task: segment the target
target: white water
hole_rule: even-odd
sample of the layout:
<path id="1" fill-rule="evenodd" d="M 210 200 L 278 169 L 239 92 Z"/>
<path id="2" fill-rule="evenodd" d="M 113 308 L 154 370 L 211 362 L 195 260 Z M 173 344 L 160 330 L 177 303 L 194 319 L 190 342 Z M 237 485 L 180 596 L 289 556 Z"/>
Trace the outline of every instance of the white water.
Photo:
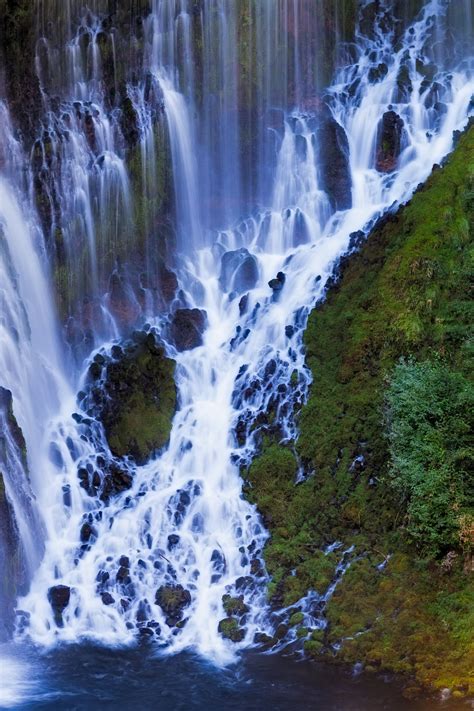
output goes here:
<path id="1" fill-rule="evenodd" d="M 452 130 L 463 127 L 474 86 L 471 68 L 438 77 L 448 111 L 439 118 L 426 108 L 414 62 L 416 55 L 424 54 L 430 15 L 443 16 L 442 0 L 429 0 L 422 20 L 405 37 L 399 54 L 393 52 L 388 37 L 360 41 L 359 64 L 341 72 L 330 91 L 332 112 L 345 129 L 349 140 L 353 209 L 331 215 L 328 200 L 320 185 L 315 121 L 311 111 L 285 104 L 284 132 L 277 136 L 278 164 L 268 203 L 259 213 L 213 236 L 214 245 L 201 225 L 199 201 L 206 190 L 192 165 L 193 127 L 192 102 L 178 91 L 181 87 L 169 71 L 171 47 L 160 75 L 172 143 L 181 244 L 207 245 L 182 254 L 181 283 L 190 304 L 206 309 L 208 321 L 203 347 L 176 355 L 180 408 L 174 420 L 169 446 L 159 459 L 135 470 L 132 488 L 106 505 L 88 496 L 79 485 L 77 466 L 95 460 L 97 445 L 79 438 L 83 430 L 69 417 L 75 405 L 68 390 L 62 391 L 61 404 L 50 407 L 51 393 L 30 391 L 40 383 L 28 375 L 33 363 L 35 375 L 39 358 L 29 353 L 11 376 L 18 384 L 18 416 L 27 436 L 38 501 L 47 534 L 46 553 L 28 594 L 18 605 L 31 615 L 26 632 L 36 642 L 46 645 L 88 637 L 107 644 L 130 643 L 135 639 L 137 616 L 160 623 L 158 639 L 168 653 L 190 647 L 222 664 L 233 658 L 236 649 L 251 645 L 256 631 L 264 631 L 270 625 L 265 604 L 264 577 L 241 590 L 249 607 L 243 641 L 235 646 L 223 640 L 216 627 L 223 617 L 222 594 L 234 591 L 236 579 L 250 574 L 251 558 L 260 554 L 267 535 L 254 508 L 242 498 L 238 463 L 250 459 L 255 444 L 248 431 L 255 416 L 272 400 L 278 386 L 288 386 L 294 369 L 299 372 L 299 391 L 292 398 L 304 397 L 308 383 L 300 334 L 310 308 L 319 297 L 338 257 L 347 249 L 351 232 L 364 228 L 374 217 L 397 202 L 403 202 L 452 147 Z M 218 284 L 222 251 L 245 246 L 258 259 L 259 281 L 250 294 L 247 312 L 240 316 L 238 298 L 231 299 Z M 377 123 L 390 104 L 405 121 L 407 143 L 395 174 L 382 175 L 373 168 Z M 40 265 L 30 258 L 35 272 L 26 280 L 24 301 L 31 306 L 39 353 L 54 373 L 60 373 L 53 333 L 42 327 L 55 323 L 51 314 L 35 311 L 49 303 Z M 179 630 L 169 627 L 160 608 L 154 602 L 156 589 L 175 581 L 191 593 L 191 605 L 184 610 L 185 626 Z M 33 252 L 19 206 L 9 188 L 4 187 L 8 235 L 20 231 L 25 238 L 16 242 L 17 258 Z M 46 595 L 53 583 L 71 586 L 71 601 L 63 614 L 64 627 L 57 627 Z M 396 79 L 405 49 L 409 55 L 407 63 L 414 89 L 408 102 L 393 103 Z M 291 395 L 276 402 L 283 437 L 292 438 L 295 434 Z M 388 63 L 387 76 L 376 85 L 367 83 L 368 52 L 375 52 Z M 80 550 L 80 527 L 90 513 L 97 536 L 86 550 Z M 267 283 L 281 270 L 287 278 L 278 300 L 274 297 Z M 129 583 L 123 587 L 116 579 L 122 555 L 130 559 Z M 242 449 L 237 446 L 232 431 L 240 417 L 249 433 Z M 44 423 L 54 413 L 54 419 L 42 449 L 33 423 Z M 362 82 L 351 100 L 342 89 L 359 77 Z M 105 606 L 99 593 L 107 591 L 115 598 L 113 604 Z M 168 535 L 179 534 L 179 542 L 169 550 Z M 155 63 L 164 62 L 164 50 L 155 48 Z M 264 372 L 270 360 L 276 360 L 275 372 Z M 253 381 L 259 385 L 249 396 L 245 391 Z M 55 444 L 54 464 L 49 455 L 51 442 Z M 285 332 L 287 325 L 296 327 L 292 337 Z M 96 579 L 105 572 L 110 576 L 105 583 Z M 70 497 L 70 505 L 64 506 L 65 489 Z M 164 7 L 158 2 L 153 21 Z M 27 409 L 34 402 L 41 412 Z"/>

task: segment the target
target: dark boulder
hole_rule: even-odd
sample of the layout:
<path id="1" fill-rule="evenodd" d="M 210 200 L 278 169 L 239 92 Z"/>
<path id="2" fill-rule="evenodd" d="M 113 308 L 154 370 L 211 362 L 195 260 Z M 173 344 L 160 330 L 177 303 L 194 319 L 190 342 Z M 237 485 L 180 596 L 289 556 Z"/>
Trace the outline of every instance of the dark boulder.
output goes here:
<path id="1" fill-rule="evenodd" d="M 155 602 L 163 611 L 166 616 L 166 624 L 170 627 L 176 626 L 182 619 L 184 609 L 190 605 L 191 601 L 191 595 L 189 591 L 185 589 L 179 584 L 174 585 L 164 585 L 158 588 L 155 597 Z"/>
<path id="2" fill-rule="evenodd" d="M 233 617 L 228 617 L 220 621 L 218 627 L 218 631 L 224 638 L 236 643 L 243 641 L 245 634 L 245 630 L 240 627 L 237 619 Z"/>
<path id="3" fill-rule="evenodd" d="M 219 281 L 222 289 L 227 292 L 233 292 L 239 294 L 247 292 L 254 288 L 258 282 L 259 274 L 257 260 L 245 247 L 237 250 L 226 252 L 221 259 L 221 271 Z"/>
<path id="4" fill-rule="evenodd" d="M 413 86 L 408 66 L 404 63 L 400 68 L 397 78 L 397 87 L 395 101 L 398 103 L 407 103 L 410 101 L 411 95 L 413 91 Z"/>
<path id="5" fill-rule="evenodd" d="M 89 394 L 83 403 L 87 413 L 101 421 L 112 454 L 118 457 L 131 456 L 139 465 L 145 462 L 167 443 L 176 406 L 176 388 L 174 380 L 175 362 L 166 357 L 164 349 L 152 333 L 136 332 L 131 339 L 123 343 L 123 349 L 114 351 L 115 359 L 106 355 L 104 365 L 94 360 L 94 366 L 101 371 L 98 377 L 91 373 L 94 380 Z M 106 469 L 103 495 L 105 499 L 115 492 L 129 488 L 131 481 L 130 474 L 117 465 L 103 461 L 103 465 Z M 97 380 L 102 385 L 99 389 Z"/>
<path id="6" fill-rule="evenodd" d="M 376 168 L 379 172 L 388 173 L 396 170 L 403 145 L 404 131 L 404 122 L 395 111 L 391 110 L 384 113 L 379 125 L 377 135 L 376 162 Z"/>
<path id="7" fill-rule="evenodd" d="M 333 209 L 338 210 L 350 209 L 352 205 L 352 183 L 349 156 L 349 144 L 345 130 L 334 118 L 329 110 L 323 110 L 318 133 L 320 176 L 321 187 L 327 194 Z"/>
<path id="8" fill-rule="evenodd" d="M 368 74 L 368 79 L 370 83 L 376 83 L 382 80 L 388 74 L 388 69 L 387 65 L 383 62 L 382 62 L 370 68 Z"/>
<path id="9" fill-rule="evenodd" d="M 193 349 L 202 345 L 203 341 L 202 335 L 206 326 L 207 317 L 205 311 L 198 309 L 187 309 L 183 308 L 176 311 L 173 315 L 169 331 L 171 340 L 179 352 Z"/>
<path id="10" fill-rule="evenodd" d="M 293 242 L 294 246 L 298 246 L 310 242 L 310 232 L 306 220 L 305 216 L 301 210 L 297 207 L 294 218 L 293 233 Z"/>
<path id="11" fill-rule="evenodd" d="M 268 283 L 269 286 L 275 294 L 278 294 L 283 288 L 286 280 L 286 276 L 283 272 L 279 272 L 275 278 L 270 280 Z"/>
<path id="12" fill-rule="evenodd" d="M 55 622 L 59 626 L 63 626 L 62 614 L 69 604 L 71 591 L 70 587 L 63 585 L 57 585 L 48 589 L 48 599 L 53 610 Z"/>
<path id="13" fill-rule="evenodd" d="M 229 594 L 227 594 L 222 597 L 224 609 L 226 613 L 229 617 L 234 616 L 242 617 L 244 615 L 249 612 L 249 607 L 245 604 L 243 594 L 237 597 L 233 597 Z"/>

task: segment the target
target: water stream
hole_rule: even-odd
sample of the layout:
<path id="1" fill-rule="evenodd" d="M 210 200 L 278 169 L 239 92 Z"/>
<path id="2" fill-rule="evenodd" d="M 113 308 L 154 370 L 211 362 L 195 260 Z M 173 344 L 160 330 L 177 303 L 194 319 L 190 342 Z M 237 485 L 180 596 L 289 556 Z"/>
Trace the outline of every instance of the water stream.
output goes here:
<path id="1" fill-rule="evenodd" d="M 11 170 L 0 181 L 0 279 L 3 304 L 0 383 L 13 391 L 15 413 L 26 437 L 38 532 L 24 521 L 24 505 L 14 505 L 34 574 L 28 594 L 19 601 L 18 635 L 45 647 L 88 639 L 107 645 L 133 644 L 138 635 L 151 634 L 164 654 L 192 650 L 221 665 L 234 661 L 236 652 L 254 645 L 255 633 L 270 632 L 274 621 L 267 607 L 265 587 L 268 578 L 261 559 L 267 535 L 257 510 L 243 498 L 239 466 L 250 462 L 258 445 L 255 424 L 259 414 L 274 409 L 282 440 L 291 441 L 298 435 L 294 414 L 311 384 L 301 340 L 307 316 L 323 292 L 339 257 L 349 249 L 354 232 L 367 231 L 379 215 L 405 201 L 453 147 L 453 132 L 466 125 L 474 89 L 474 59 L 463 56 L 436 56 L 435 36 L 442 31 L 449 2 L 428 0 L 416 21 L 403 31 L 377 24 L 370 38 L 360 31 L 350 62 L 340 68 L 328 90 L 316 94 L 307 56 L 315 42 L 304 3 L 263 0 L 254 18 L 259 38 L 257 82 L 260 88 L 250 168 L 241 150 L 242 127 L 239 107 L 238 13 L 219 0 L 202 2 L 205 51 L 199 80 L 192 53 L 196 19 L 191 2 L 156 0 L 144 26 L 143 68 L 149 78 L 127 88 L 139 118 L 144 191 L 153 191 L 154 111 L 165 110 L 172 159 L 178 278 L 186 305 L 205 310 L 207 321 L 202 347 L 180 353 L 168 342 L 167 351 L 175 358 L 179 405 L 166 451 L 142 467 L 131 466 L 133 487 L 105 503 L 88 495 L 80 485 L 77 469 L 112 457 L 99 427 L 77 423 L 70 415 L 80 411 L 73 393 L 86 385 L 87 361 L 75 375 L 61 353 L 41 235 L 34 213 Z M 49 136 L 57 136 L 57 124 L 69 136 L 47 154 L 44 137 L 36 161 L 60 156 L 61 169 L 54 185 L 70 258 L 81 243 L 94 291 L 100 291 L 101 230 L 110 247 L 118 230 L 132 221 L 132 200 L 119 128 L 101 77 L 103 70 L 96 43 L 102 25 L 87 15 L 82 19 L 82 31 L 67 37 L 70 87 L 63 113 L 49 112 Z M 241 642 L 232 645 L 217 632 L 225 593 L 243 594 L 248 610 Z M 380 165 L 380 120 L 391 111 L 401 120 L 400 153 L 392 170 Z M 169 625 L 154 596 L 161 585 L 180 585 L 189 595 L 181 625 Z M 348 187 L 342 199 L 328 184 L 326 141 L 334 141 Z M 119 331 L 104 302 L 102 333 L 95 335 L 94 352 L 109 353 Z M 71 600 L 58 627 L 48 597 L 49 587 L 61 584 L 71 588 Z M 310 592 L 304 608 L 313 624 L 318 624 L 321 601 Z M 149 325 L 166 339 L 165 317 L 159 313 L 147 313 Z M 95 529 L 87 546 L 81 545 L 80 532 L 85 520 Z M 15 146 L 12 135 L 0 139 L 0 146 Z M 438 62 L 429 82 L 423 69 Z M 153 111 L 149 105 L 150 81 L 154 87 Z M 7 492 L 13 493 L 16 483 L 6 478 Z M 350 557 L 350 551 L 341 551 L 341 565 Z M 87 139 L 87 122 L 95 129 Z"/>

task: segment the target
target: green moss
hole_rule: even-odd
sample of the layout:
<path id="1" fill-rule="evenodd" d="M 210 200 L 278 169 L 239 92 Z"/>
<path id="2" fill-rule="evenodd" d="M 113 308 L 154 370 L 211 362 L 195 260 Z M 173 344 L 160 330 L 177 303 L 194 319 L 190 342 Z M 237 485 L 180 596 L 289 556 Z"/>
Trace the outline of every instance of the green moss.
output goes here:
<path id="1" fill-rule="evenodd" d="M 289 620 L 289 625 L 291 626 L 295 626 L 302 623 L 304 619 L 304 616 L 302 612 L 296 612 L 291 615 L 291 616 Z"/>
<path id="2" fill-rule="evenodd" d="M 417 390 L 408 386 L 397 418 L 421 411 L 431 428 L 429 453 L 438 468 L 450 461 L 451 475 L 445 479 L 438 502 L 444 515 L 456 516 L 472 508 L 472 453 L 464 439 L 467 419 L 461 413 L 468 410 L 463 392 L 472 386 L 472 306 L 467 285 L 472 281 L 474 201 L 474 127 L 461 136 L 458 146 L 442 169 L 437 169 L 404 209 L 381 220 L 358 252 L 342 260 L 339 279 L 311 315 L 305 337 L 308 364 L 314 377 L 309 399 L 301 414 L 297 453 L 310 475 L 305 482 L 295 485 L 296 462 L 291 450 L 268 442 L 246 476 L 248 495 L 259 507 L 272 534 L 264 553 L 272 579 L 268 595 L 275 606 L 291 605 L 312 588 L 324 593 L 333 577 L 338 551 L 326 557 L 321 551 L 325 545 L 336 540 L 355 547 L 354 559 L 327 606 L 327 642 L 342 644 L 335 657 L 348 662 L 362 660 L 375 669 L 384 668 L 416 676 L 421 684 L 464 690 L 469 687 L 473 665 L 471 551 L 472 526 L 464 520 L 464 531 L 439 527 L 439 518 L 430 508 L 425 522 L 437 528 L 439 539 L 435 548 L 416 542 L 410 529 L 414 522 L 407 492 L 394 485 L 394 462 L 407 465 L 406 453 L 416 459 L 424 452 L 415 437 L 426 438 L 417 426 L 404 428 L 403 449 L 396 452 L 386 429 L 394 424 L 395 402 L 386 399 L 388 385 L 396 390 L 400 358 L 411 359 L 417 368 L 436 369 L 435 386 L 428 377 Z M 320 654 L 325 636 L 304 643 L 309 655 Z M 431 495 L 428 475 L 422 515 L 429 509 Z M 453 482 L 462 480 L 462 501 L 453 496 Z M 432 557 L 452 550 L 445 562 Z M 434 411 L 443 426 L 431 421 Z"/>
<path id="3" fill-rule="evenodd" d="M 224 638 L 236 643 L 242 641 L 245 635 L 245 631 L 239 627 L 238 619 L 231 617 L 230 618 L 226 618 L 220 621 L 218 627 L 219 632 Z"/>
<path id="4" fill-rule="evenodd" d="M 172 422 L 176 407 L 176 388 L 174 380 L 175 362 L 166 357 L 163 349 L 156 341 L 152 333 L 145 337 L 139 334 L 138 342 L 127 346 L 123 355 L 119 360 L 106 363 L 104 370 L 105 381 L 104 386 L 107 396 L 100 407 L 100 416 L 112 453 L 118 457 L 131 456 L 139 463 L 143 463 L 157 450 L 161 449 L 168 441 Z M 101 369 L 94 368 L 90 370 L 92 376 L 101 373 Z"/>

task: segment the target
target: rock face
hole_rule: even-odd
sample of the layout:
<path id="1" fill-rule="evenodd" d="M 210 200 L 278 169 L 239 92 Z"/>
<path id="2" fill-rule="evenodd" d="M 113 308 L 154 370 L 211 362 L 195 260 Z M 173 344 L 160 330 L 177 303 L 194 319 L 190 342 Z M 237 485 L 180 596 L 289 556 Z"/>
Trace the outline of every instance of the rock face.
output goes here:
<path id="1" fill-rule="evenodd" d="M 199 309 L 178 309 L 173 315 L 170 327 L 170 338 L 178 351 L 184 351 L 193 349 L 202 345 L 203 341 L 202 336 L 206 323 L 206 313 Z"/>
<path id="2" fill-rule="evenodd" d="M 227 252 L 222 256 L 221 265 L 221 271 L 219 279 L 220 284 L 223 290 L 227 292 L 234 292 L 237 294 L 242 294 L 254 288 L 258 280 L 259 274 L 257 260 L 245 247 L 237 250 Z"/>
<path id="3" fill-rule="evenodd" d="M 191 595 L 189 591 L 184 589 L 182 585 L 168 585 L 162 586 L 157 590 L 155 598 L 155 603 L 162 609 L 166 616 L 166 624 L 171 627 L 177 626 L 182 620 L 184 609 L 190 605 L 191 601 Z"/>
<path id="4" fill-rule="evenodd" d="M 349 209 L 352 205 L 352 196 L 351 192 L 352 184 L 349 159 L 349 144 L 344 128 L 333 118 L 329 110 L 325 110 L 322 116 L 318 136 L 320 167 L 320 175 L 321 187 L 325 190 L 334 209 L 339 210 Z"/>
<path id="5" fill-rule="evenodd" d="M 23 477 L 25 481 L 18 481 L 18 487 L 23 489 L 22 494 L 29 489 L 26 456 L 26 446 L 22 431 L 17 422 L 13 412 L 12 392 L 0 387 L 0 571 L 0 641 L 9 637 L 13 630 L 13 621 L 14 605 L 17 595 L 26 593 L 27 573 L 26 562 L 13 506 L 8 497 L 4 479 L 8 470 L 11 480 L 13 463 L 17 462 L 17 475 Z"/>
<path id="6" fill-rule="evenodd" d="M 391 110 L 386 112 L 381 119 L 378 130 L 376 156 L 376 167 L 378 171 L 385 173 L 393 172 L 397 167 L 403 143 L 404 123 L 399 115 L 395 111 Z"/>
<path id="7" fill-rule="evenodd" d="M 152 333 L 136 332 L 130 340 L 125 342 L 123 348 L 115 346 L 110 356 L 97 355 L 89 368 L 89 377 L 92 387 L 87 400 L 87 413 L 101 420 L 112 454 L 118 457 L 132 456 L 139 465 L 145 462 L 168 441 L 172 420 L 176 407 L 176 389 L 174 381 L 174 361 L 166 357 L 164 350 Z"/>

